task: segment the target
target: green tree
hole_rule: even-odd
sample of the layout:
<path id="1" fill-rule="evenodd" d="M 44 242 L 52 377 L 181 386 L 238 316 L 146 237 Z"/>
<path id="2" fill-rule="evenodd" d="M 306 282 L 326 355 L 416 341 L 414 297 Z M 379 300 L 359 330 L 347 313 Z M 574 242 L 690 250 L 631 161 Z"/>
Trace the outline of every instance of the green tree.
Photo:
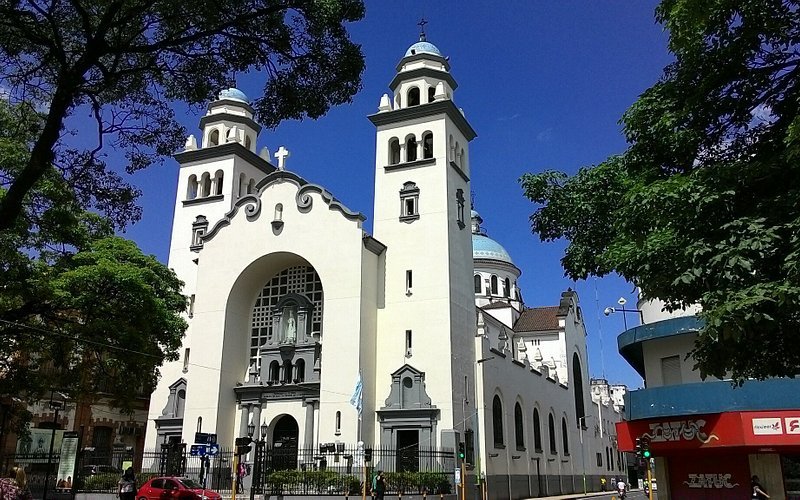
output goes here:
<path id="1" fill-rule="evenodd" d="M 260 122 L 272 128 L 283 120 L 321 117 L 332 105 L 348 102 L 359 88 L 364 62 L 360 47 L 350 41 L 344 24 L 364 17 L 362 0 L 57 0 L 0 0 L 0 87 L 14 103 L 22 102 L 46 108 L 43 119 L 30 145 L 30 155 L 14 177 L 3 177 L 0 195 L 0 233 L 12 227 L 24 211 L 27 196 L 53 165 L 81 206 L 105 212 L 119 227 L 140 216 L 135 201 L 139 193 L 104 163 L 103 150 L 108 146 L 125 152 L 129 174 L 177 151 L 186 136 L 177 123 L 170 102 L 180 100 L 195 105 L 208 101 L 213 93 L 231 84 L 235 73 L 254 71 L 265 76 L 263 95 L 253 102 Z M 68 117 L 80 108 L 96 119 L 95 145 L 86 149 L 72 147 L 64 139 Z"/>
<path id="2" fill-rule="evenodd" d="M 90 402 L 101 395 L 122 411 L 131 409 L 137 398 L 152 392 L 158 377 L 158 369 L 164 361 L 176 359 L 186 324 L 180 315 L 186 308 L 186 298 L 181 294 L 182 284 L 175 274 L 151 256 L 145 256 L 132 242 L 113 236 L 113 221 L 103 215 L 85 211 L 70 191 L 67 182 L 56 168 L 51 165 L 29 193 L 21 215 L 10 228 L 0 233 L 0 402 L 5 430 L 11 428 L 20 431 L 30 416 L 24 405 L 57 390 L 72 398 Z M 30 148 L 45 117 L 26 104 L 13 105 L 0 100 L 0 176 L 11 178 L 24 168 L 30 155 Z"/>
<path id="3" fill-rule="evenodd" d="M 699 303 L 705 323 L 693 352 L 702 375 L 731 376 L 736 380 L 800 374 L 800 210 L 800 169 L 798 162 L 800 87 L 800 6 L 797 1 L 729 0 L 662 0 L 655 15 L 670 33 L 669 48 L 675 57 L 659 82 L 643 93 L 621 119 L 629 149 L 596 166 L 581 168 L 574 177 L 554 171 L 523 175 L 521 181 L 526 197 L 540 205 L 531 216 L 532 228 L 544 242 L 564 238 L 569 242 L 561 263 L 572 279 L 616 273 L 640 287 L 645 298 L 660 298 L 673 310 Z"/>

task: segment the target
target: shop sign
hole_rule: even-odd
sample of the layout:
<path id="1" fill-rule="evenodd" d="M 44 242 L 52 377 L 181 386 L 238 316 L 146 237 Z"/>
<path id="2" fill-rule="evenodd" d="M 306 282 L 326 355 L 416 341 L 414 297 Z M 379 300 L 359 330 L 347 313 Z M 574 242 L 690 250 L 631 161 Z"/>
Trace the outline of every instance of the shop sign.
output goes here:
<path id="1" fill-rule="evenodd" d="M 722 473 L 696 474 L 690 473 L 688 476 L 688 481 L 683 481 L 684 484 L 693 489 L 731 489 L 739 486 L 739 483 L 731 483 L 732 474 L 728 473 Z"/>
<path id="2" fill-rule="evenodd" d="M 785 421 L 786 434 L 800 434 L 800 417 L 786 417 Z"/>
<path id="3" fill-rule="evenodd" d="M 708 443 L 712 440 L 719 440 L 718 436 L 713 434 L 709 435 L 703 430 L 707 422 L 701 418 L 696 420 L 688 420 L 654 423 L 649 423 L 650 433 L 644 435 L 650 437 L 652 442 L 663 442 L 692 441 L 697 440 L 704 444 Z"/>
<path id="4" fill-rule="evenodd" d="M 783 434 L 783 432 L 780 418 L 752 418 L 752 428 L 754 435 L 776 435 Z"/>

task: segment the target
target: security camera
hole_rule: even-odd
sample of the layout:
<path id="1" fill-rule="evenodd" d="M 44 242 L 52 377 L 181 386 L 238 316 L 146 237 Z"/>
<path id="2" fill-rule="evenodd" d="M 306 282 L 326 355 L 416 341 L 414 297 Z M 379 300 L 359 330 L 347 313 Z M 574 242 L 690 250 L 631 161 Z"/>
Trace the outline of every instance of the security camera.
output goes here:
<path id="1" fill-rule="evenodd" d="M 605 316 L 609 316 L 610 314 L 615 312 L 615 309 L 611 307 L 608 307 L 604 309 L 604 314 Z"/>

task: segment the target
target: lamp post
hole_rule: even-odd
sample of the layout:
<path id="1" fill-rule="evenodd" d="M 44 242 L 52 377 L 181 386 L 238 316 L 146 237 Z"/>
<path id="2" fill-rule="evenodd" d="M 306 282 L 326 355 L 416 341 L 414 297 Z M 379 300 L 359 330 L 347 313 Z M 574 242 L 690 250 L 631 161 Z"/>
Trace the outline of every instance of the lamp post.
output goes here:
<path id="1" fill-rule="evenodd" d="M 259 438 L 254 441 L 255 449 L 253 468 L 250 491 L 250 500 L 254 500 L 255 498 L 256 488 L 262 488 L 261 477 L 262 476 L 261 469 L 263 458 L 263 452 L 265 445 L 268 426 L 265 420 L 260 427 L 260 431 Z M 248 426 L 248 433 L 251 438 L 255 431 L 255 425 L 251 423 Z"/>
<path id="2" fill-rule="evenodd" d="M 643 314 L 641 310 L 637 309 L 627 309 L 623 307 L 627 304 L 627 300 L 623 297 L 618 298 L 618 304 L 622 307 L 608 307 L 604 309 L 604 315 L 608 316 L 613 313 L 617 313 L 618 312 L 623 313 L 623 321 L 625 330 L 628 330 L 626 313 L 637 313 L 639 316 L 640 324 L 644 324 Z"/>
<path id="3" fill-rule="evenodd" d="M 585 453 L 583 437 L 583 428 L 586 422 L 587 418 L 593 417 L 593 415 L 585 415 L 578 418 L 579 431 L 580 437 L 581 450 L 582 468 L 583 492 L 585 496 L 587 494 L 586 477 Z"/>
<path id="4" fill-rule="evenodd" d="M 51 399 L 49 403 L 49 408 L 55 412 L 54 414 L 52 430 L 47 462 L 44 481 L 43 500 L 47 500 L 47 495 L 50 471 L 52 459 L 56 430 L 58 423 L 59 411 L 64 407 L 64 403 L 60 401 L 55 401 Z"/>

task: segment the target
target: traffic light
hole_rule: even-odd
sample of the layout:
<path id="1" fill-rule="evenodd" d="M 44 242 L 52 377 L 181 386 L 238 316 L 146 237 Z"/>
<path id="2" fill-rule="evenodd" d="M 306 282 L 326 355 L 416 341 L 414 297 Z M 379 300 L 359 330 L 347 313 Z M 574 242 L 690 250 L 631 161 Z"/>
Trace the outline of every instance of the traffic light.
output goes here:
<path id="1" fill-rule="evenodd" d="M 466 455 L 466 450 L 465 443 L 463 442 L 459 442 L 458 445 L 458 456 L 459 460 L 464 460 Z"/>
<path id="2" fill-rule="evenodd" d="M 650 444 L 650 438 L 646 436 L 642 437 L 640 442 L 641 444 L 642 454 L 642 458 L 646 459 L 650 459 L 651 457 Z"/>
<path id="3" fill-rule="evenodd" d="M 636 438 L 635 443 L 635 454 L 637 459 L 639 459 L 643 458 L 642 438 Z"/>
<path id="4" fill-rule="evenodd" d="M 252 443 L 252 438 L 244 436 L 246 437 L 240 437 L 235 439 L 236 451 L 237 455 L 244 455 L 248 453 L 252 450 L 252 446 L 249 445 Z"/>
<path id="5" fill-rule="evenodd" d="M 373 457 L 373 448 L 371 447 L 365 447 L 364 450 L 364 458 L 366 462 L 371 462 Z"/>

